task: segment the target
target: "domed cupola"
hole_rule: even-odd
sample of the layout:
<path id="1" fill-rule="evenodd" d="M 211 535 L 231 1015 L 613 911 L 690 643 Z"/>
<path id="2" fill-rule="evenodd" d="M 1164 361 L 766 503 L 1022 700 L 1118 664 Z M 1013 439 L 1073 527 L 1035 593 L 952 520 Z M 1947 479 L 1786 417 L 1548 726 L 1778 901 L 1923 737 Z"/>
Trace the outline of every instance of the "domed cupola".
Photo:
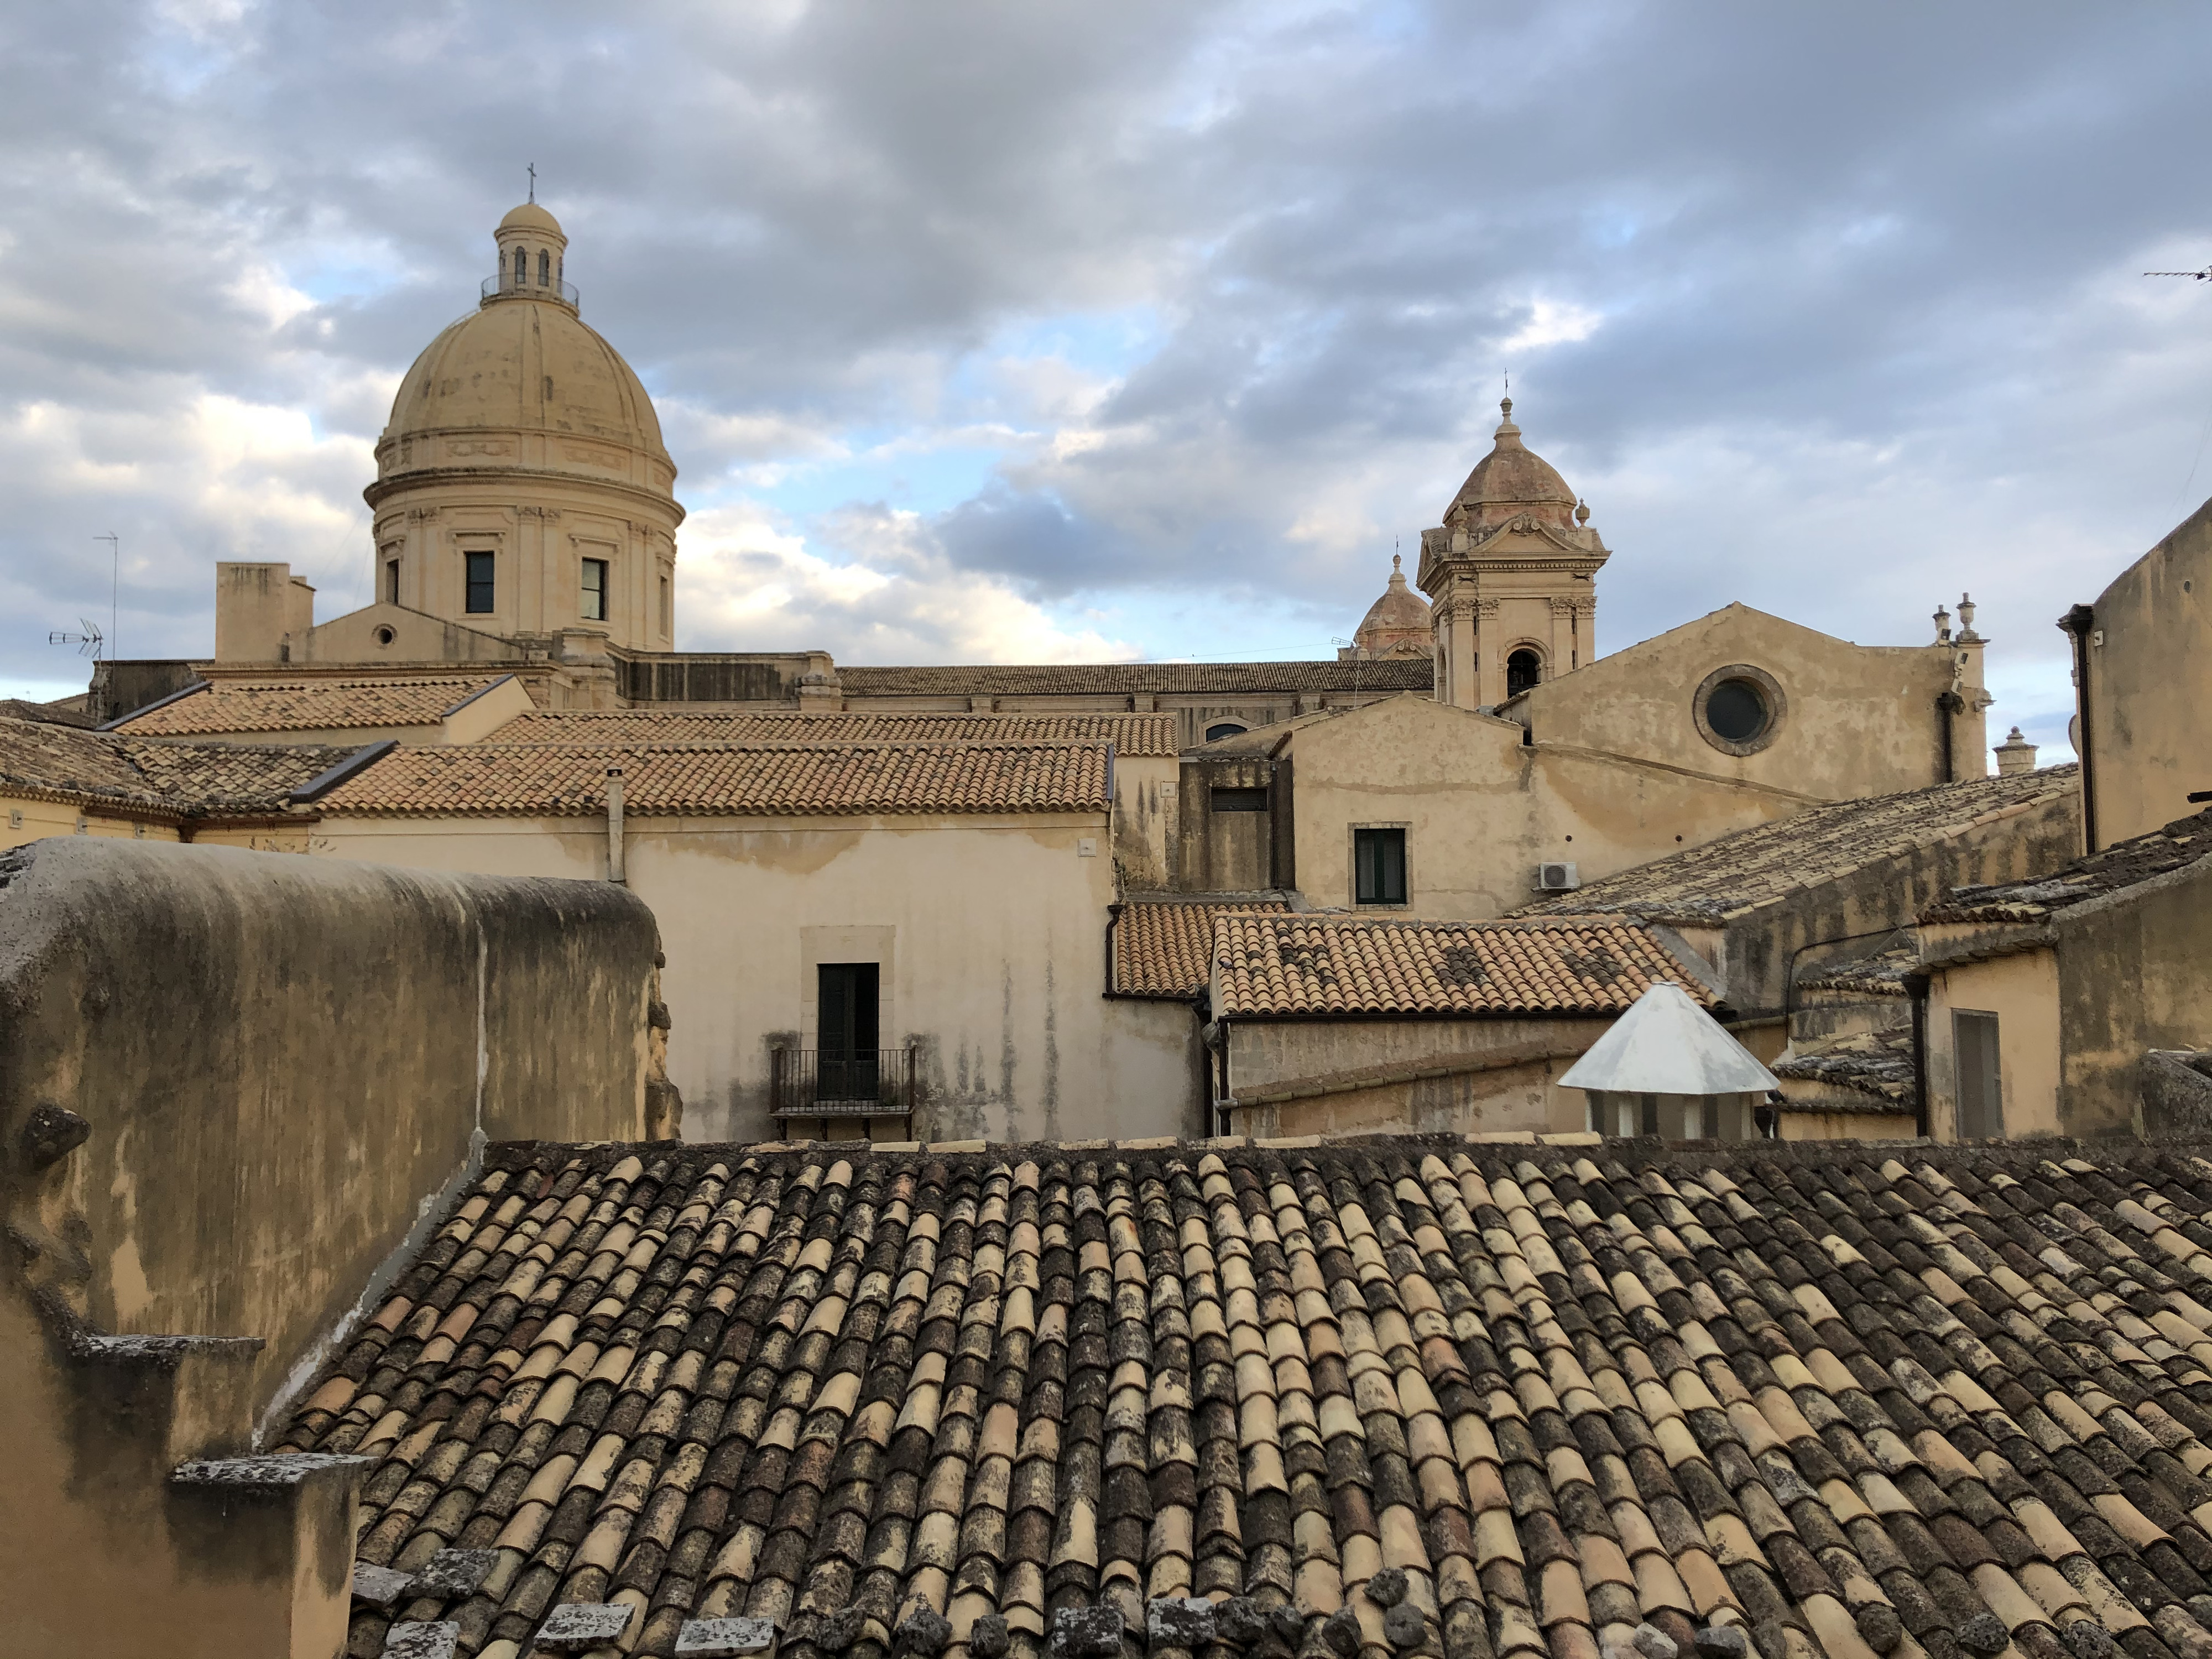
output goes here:
<path id="1" fill-rule="evenodd" d="M 1432 623 L 1429 605 L 1410 588 L 1402 572 L 1401 557 L 1394 553 L 1393 569 L 1383 594 L 1370 608 L 1356 632 L 1352 647 L 1340 650 L 1340 659 L 1426 657 L 1433 653 Z"/>
<path id="2" fill-rule="evenodd" d="M 1443 516 L 1447 527 L 1462 524 L 1486 527 L 1504 523 L 1524 514 L 1563 529 L 1571 529 L 1577 497 L 1554 468 L 1524 446 L 1521 428 L 1512 421 L 1512 399 L 1501 400 L 1501 422 L 1494 432 L 1493 449 L 1476 464 Z"/>
<path id="3" fill-rule="evenodd" d="M 547 635 L 570 627 L 605 631 L 612 643 L 642 649 L 672 649 L 674 533 L 684 514 L 672 493 L 676 474 L 649 395 L 622 356 L 580 319 L 578 293 L 563 275 L 568 240 L 555 216 L 532 201 L 511 210 L 495 230 L 496 270 L 483 283 L 477 309 L 440 333 L 404 375 L 376 450 L 379 478 L 363 493 L 375 514 L 377 599 L 501 635 Z"/>

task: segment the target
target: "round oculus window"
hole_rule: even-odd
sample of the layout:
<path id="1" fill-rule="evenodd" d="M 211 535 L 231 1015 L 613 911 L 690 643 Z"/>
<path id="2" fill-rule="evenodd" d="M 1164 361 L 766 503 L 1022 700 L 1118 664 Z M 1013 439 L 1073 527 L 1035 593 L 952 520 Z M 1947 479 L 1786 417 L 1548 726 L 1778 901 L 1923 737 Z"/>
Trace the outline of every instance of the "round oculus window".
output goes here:
<path id="1" fill-rule="evenodd" d="M 1733 743 L 1750 743 L 1763 735 L 1771 721 L 1771 713 L 1764 691 L 1756 683 L 1741 678 L 1723 680 L 1709 693 L 1705 706 L 1706 720 L 1717 735 Z"/>
<path id="2" fill-rule="evenodd" d="M 1727 754 L 1747 756 L 1760 752 L 1777 740 L 1787 719 L 1788 700 L 1780 684 L 1767 671 L 1750 664 L 1735 663 L 1715 669 L 1700 682 L 1692 699 L 1692 713 L 1698 732 L 1708 744 Z"/>

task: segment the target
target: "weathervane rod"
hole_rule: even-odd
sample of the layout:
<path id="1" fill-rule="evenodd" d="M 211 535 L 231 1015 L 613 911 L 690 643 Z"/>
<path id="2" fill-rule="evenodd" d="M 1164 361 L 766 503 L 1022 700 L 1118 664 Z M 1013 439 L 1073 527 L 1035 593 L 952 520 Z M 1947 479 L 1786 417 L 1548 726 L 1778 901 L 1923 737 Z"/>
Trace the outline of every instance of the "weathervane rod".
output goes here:
<path id="1" fill-rule="evenodd" d="M 108 648 L 112 655 L 114 650 L 114 641 L 119 635 L 119 538 L 112 532 L 102 535 L 95 535 L 93 539 L 106 539 L 111 543 L 112 565 L 111 625 L 108 638 Z"/>

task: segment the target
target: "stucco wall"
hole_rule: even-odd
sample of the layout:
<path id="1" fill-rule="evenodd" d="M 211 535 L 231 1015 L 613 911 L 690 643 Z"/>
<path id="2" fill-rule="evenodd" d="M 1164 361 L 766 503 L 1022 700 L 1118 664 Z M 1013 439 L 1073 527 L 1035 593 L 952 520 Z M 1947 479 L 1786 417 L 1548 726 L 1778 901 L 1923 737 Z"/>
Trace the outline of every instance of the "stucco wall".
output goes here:
<path id="1" fill-rule="evenodd" d="M 1183 1073 L 1186 1036 L 1107 1014 L 1103 932 L 1115 885 L 1106 814 L 957 817 L 629 819 L 626 836 L 629 885 L 658 915 L 668 961 L 662 988 L 672 1013 L 669 1073 L 684 1096 L 690 1139 L 769 1139 L 770 1047 L 816 1048 L 816 969 L 824 962 L 877 962 L 882 969 L 881 1045 L 919 1048 L 922 1104 L 915 1131 L 926 1136 L 1015 1140 L 1184 1133 L 1191 1096 Z M 325 819 L 313 843 L 318 853 L 428 868 L 603 878 L 607 842 L 600 820 Z"/>
<path id="2" fill-rule="evenodd" d="M 1944 647 L 1863 647 L 1740 605 L 1733 605 L 1540 684 L 1511 706 L 1514 715 L 1529 722 L 1539 742 L 1584 746 L 1832 799 L 1865 796 L 1944 782 L 1937 698 L 1953 684 L 1952 653 Z M 1737 756 L 1717 748 L 1699 734 L 1692 709 L 1695 690 L 1713 671 L 1739 663 L 1765 671 L 1783 689 L 1786 706 L 1771 743 L 1753 755 Z M 1978 736 L 1962 739 L 1960 775 L 1979 775 L 1989 765 Z"/>
<path id="3" fill-rule="evenodd" d="M 1538 896 L 1534 874 L 1540 861 L 1572 861 L 1585 882 L 1802 809 L 1804 798 L 1766 787 L 1702 778 L 1601 755 L 1525 744 L 1516 724 L 1408 695 L 1376 707 L 1299 728 L 1291 739 L 1297 884 L 1316 906 L 1352 906 L 1352 833 L 1356 825 L 1405 824 L 1410 914 L 1442 920 L 1494 918 Z"/>
<path id="4" fill-rule="evenodd" d="M 0 1428 L 11 1487 L 0 1510 L 0 1650 L 13 1656 L 328 1654 L 343 1640 L 353 1506 L 343 1471 L 312 1472 L 300 1483 L 191 1487 L 167 1479 L 183 1460 L 245 1451 L 253 1417 L 302 1366 L 470 1161 L 477 1139 L 635 1137 L 641 1131 L 655 928 L 642 904 L 605 885 L 464 879 L 227 849 L 72 837 L 39 843 L 0 860 L 0 1189 L 11 1246 L 0 1267 Z"/>
<path id="5" fill-rule="evenodd" d="M 2059 913 L 2054 926 L 2058 960 L 2057 1015 L 2063 1048 L 2060 1100 L 2063 1132 L 2070 1135 L 2098 1135 L 2139 1128 L 2139 1061 L 2147 1048 L 2212 1048 L 2212 860 L 2202 860 L 2185 869 Z"/>
<path id="6" fill-rule="evenodd" d="M 20 846 L 44 838 L 82 835 L 93 837 L 135 839 L 173 842 L 180 839 L 175 824 L 151 823 L 104 815 L 96 808 L 33 799 L 0 787 L 0 849 Z"/>
<path id="7" fill-rule="evenodd" d="M 2060 1133 L 2061 1031 L 2053 1014 L 2060 986 L 2057 961 L 2051 950 L 2021 951 L 1977 962 L 1958 963 L 1931 975 L 1926 1021 L 1929 1130 L 1937 1140 L 1958 1139 L 1959 1070 L 1954 1015 L 1960 1012 L 1993 1013 L 1998 1019 L 1999 1097 L 2005 1138 Z"/>
<path id="8" fill-rule="evenodd" d="M 2152 830 L 2192 811 L 2187 794 L 2212 787 L 2212 752 L 2205 743 L 2206 711 L 2212 708 L 2212 502 L 2207 502 L 2113 582 L 2094 603 L 2093 642 L 2088 649 L 2091 768 L 2094 781 L 2098 843 L 2101 847 Z"/>
<path id="9" fill-rule="evenodd" d="M 1358 1019 L 1241 1019 L 1228 1024 L 1229 1084 L 1240 1102 L 1323 1079 L 1363 1085 L 1240 1108 L 1237 1132 L 1272 1135 L 1583 1129 L 1587 1124 L 1583 1091 L 1558 1089 L 1553 1083 L 1612 1024 L 1605 1018 Z M 1375 1076 L 1416 1070 L 1447 1072 L 1438 1076 Z"/>

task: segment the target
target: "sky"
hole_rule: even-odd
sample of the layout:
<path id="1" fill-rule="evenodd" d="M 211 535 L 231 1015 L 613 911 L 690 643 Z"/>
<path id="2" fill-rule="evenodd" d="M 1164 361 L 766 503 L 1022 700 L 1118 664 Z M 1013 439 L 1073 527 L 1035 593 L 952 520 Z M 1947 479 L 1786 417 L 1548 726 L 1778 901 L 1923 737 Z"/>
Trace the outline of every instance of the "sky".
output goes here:
<path id="1" fill-rule="evenodd" d="M 81 690 L 88 665 L 47 635 L 94 622 L 125 658 L 210 651 L 215 561 L 288 559 L 331 617 L 368 599 L 372 448 L 406 366 L 492 270 L 491 228 L 530 185 L 563 222 L 584 318 L 623 352 L 653 393 L 679 475 L 678 646 L 690 650 L 826 648 L 852 664 L 1330 656 L 1488 446 L 1506 374 L 1526 440 L 1584 496 L 1614 556 L 1599 577 L 1598 644 L 1609 652 L 1736 600 L 1866 644 L 1923 643 L 1936 605 L 1972 592 L 1988 651 L 1992 742 L 2015 722 L 2062 759 L 2070 695 L 2058 614 L 2098 591 L 2212 492 L 2212 283 L 2142 275 L 2212 262 L 2212 9 L 2009 3 L 1256 3 L 1190 0 L 580 4 L 78 0 L 0 10 L 0 696 Z"/>

